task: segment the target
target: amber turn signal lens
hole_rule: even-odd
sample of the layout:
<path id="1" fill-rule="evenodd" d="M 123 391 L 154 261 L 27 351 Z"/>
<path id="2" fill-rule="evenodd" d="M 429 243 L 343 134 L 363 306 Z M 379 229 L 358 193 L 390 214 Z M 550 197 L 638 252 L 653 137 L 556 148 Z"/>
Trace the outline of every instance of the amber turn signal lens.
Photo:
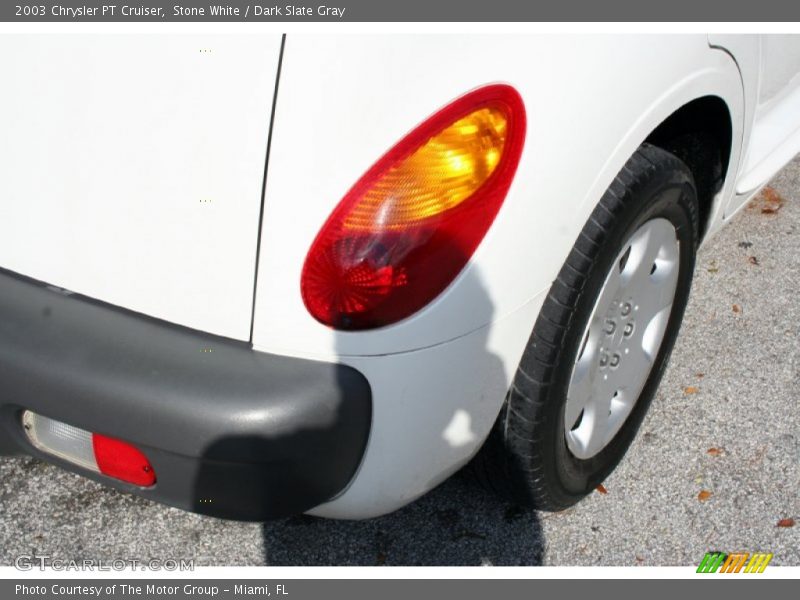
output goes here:
<path id="1" fill-rule="evenodd" d="M 302 275 L 301 290 L 306 307 L 318 321 L 338 329 L 355 330 L 385 326 L 412 315 L 441 293 L 466 265 L 497 214 L 513 178 L 524 143 L 526 123 L 524 107 L 520 95 L 509 85 L 490 85 L 474 91 L 454 101 L 421 124 L 380 159 L 346 194 L 320 231 L 307 256 Z"/>
<path id="2" fill-rule="evenodd" d="M 477 110 L 462 118 L 431 138 L 412 154 L 384 173 L 364 194 L 345 219 L 344 227 L 351 232 L 374 232 L 378 230 L 403 229 L 421 224 L 425 221 L 455 207 L 475 193 L 494 172 L 502 156 L 506 135 L 507 119 L 503 111 L 495 106 Z"/>

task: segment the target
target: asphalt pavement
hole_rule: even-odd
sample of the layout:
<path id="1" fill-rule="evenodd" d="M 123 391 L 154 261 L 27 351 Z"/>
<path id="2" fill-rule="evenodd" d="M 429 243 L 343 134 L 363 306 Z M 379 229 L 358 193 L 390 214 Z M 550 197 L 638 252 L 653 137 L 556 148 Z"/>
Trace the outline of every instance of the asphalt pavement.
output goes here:
<path id="1" fill-rule="evenodd" d="M 336 522 L 301 516 L 265 524 L 229 522 L 190 514 L 107 489 L 91 481 L 29 458 L 0 458 L 0 564 L 11 564 L 18 555 L 36 554 L 64 560 L 129 558 L 141 560 L 192 559 L 199 565 L 697 565 L 708 550 L 773 552 L 773 565 L 800 565 L 800 526 L 789 526 L 800 517 L 800 296 L 800 158 L 775 177 L 769 188 L 701 250 L 691 297 L 682 331 L 657 397 L 628 455 L 600 489 L 576 506 L 561 513 L 539 513 L 510 505 L 486 492 L 460 473 L 420 500 L 392 515 L 364 522 Z"/>

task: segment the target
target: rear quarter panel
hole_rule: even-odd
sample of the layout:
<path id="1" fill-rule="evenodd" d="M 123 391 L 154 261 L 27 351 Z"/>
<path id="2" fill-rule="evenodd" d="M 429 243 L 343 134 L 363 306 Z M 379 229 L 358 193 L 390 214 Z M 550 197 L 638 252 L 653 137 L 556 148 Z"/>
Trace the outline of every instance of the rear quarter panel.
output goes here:
<path id="1" fill-rule="evenodd" d="M 253 340 L 255 347 L 279 353 L 323 357 L 383 354 L 417 349 L 452 340 L 524 307 L 550 286 L 586 218 L 613 177 L 651 130 L 685 102 L 712 93 L 728 102 L 736 125 L 742 118 L 742 84 L 734 61 L 723 51 L 710 49 L 706 36 L 495 36 L 489 35 L 291 36 L 287 38 L 276 110 L 267 181 Z M 514 84 L 525 100 L 528 117 L 527 141 L 515 180 L 497 219 L 461 277 L 425 309 L 400 323 L 371 332 L 336 333 L 315 321 L 304 308 L 300 293 L 300 274 L 304 257 L 317 232 L 345 192 L 381 155 L 424 118 L 457 96 L 491 81 Z M 479 281 L 483 294 L 475 294 L 473 282 Z M 738 147 L 731 162 L 738 162 Z"/>

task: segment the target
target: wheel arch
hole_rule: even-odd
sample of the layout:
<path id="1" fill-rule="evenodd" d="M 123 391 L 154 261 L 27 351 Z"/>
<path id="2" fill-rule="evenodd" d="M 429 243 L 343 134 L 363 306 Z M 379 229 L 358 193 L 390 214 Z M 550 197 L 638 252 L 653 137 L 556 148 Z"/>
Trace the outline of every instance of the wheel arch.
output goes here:
<path id="1" fill-rule="evenodd" d="M 688 166 L 694 177 L 697 186 L 700 214 L 701 239 L 708 228 L 715 196 L 723 188 L 732 153 L 733 129 L 732 115 L 727 102 L 717 95 L 706 95 L 695 99 L 685 104 L 676 110 L 656 127 L 647 137 L 645 141 L 662 148 L 677 156 Z"/>

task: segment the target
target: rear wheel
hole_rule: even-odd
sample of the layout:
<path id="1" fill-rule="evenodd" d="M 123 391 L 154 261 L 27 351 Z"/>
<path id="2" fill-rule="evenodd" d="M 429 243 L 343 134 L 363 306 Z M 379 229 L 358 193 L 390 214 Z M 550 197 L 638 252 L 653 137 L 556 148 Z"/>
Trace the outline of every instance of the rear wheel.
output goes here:
<path id="1" fill-rule="evenodd" d="M 476 473 L 488 486 L 518 502 L 549 510 L 559 510 L 574 504 L 596 487 L 618 464 L 633 439 L 651 401 L 676 338 L 688 298 L 698 242 L 698 205 L 691 172 L 677 157 L 647 143 L 636 152 L 615 179 L 588 220 L 546 298 L 503 407 L 488 440 L 473 463 Z"/>

